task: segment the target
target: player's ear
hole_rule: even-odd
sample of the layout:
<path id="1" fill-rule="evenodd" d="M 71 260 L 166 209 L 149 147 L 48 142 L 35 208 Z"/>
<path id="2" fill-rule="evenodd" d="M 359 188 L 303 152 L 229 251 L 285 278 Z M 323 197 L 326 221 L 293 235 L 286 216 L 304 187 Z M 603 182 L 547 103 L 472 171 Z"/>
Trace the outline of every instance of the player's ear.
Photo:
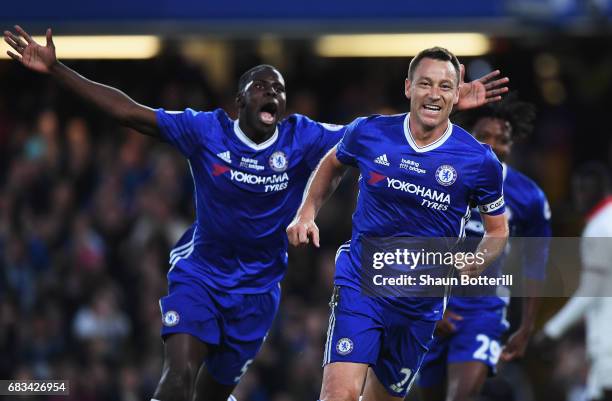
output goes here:
<path id="1" fill-rule="evenodd" d="M 460 67 L 459 81 L 458 81 L 453 100 L 453 104 L 455 105 L 458 103 L 460 96 L 460 89 L 463 82 L 465 70 L 463 64 L 461 64 Z"/>
<path id="2" fill-rule="evenodd" d="M 411 80 L 407 78 L 405 80 L 405 94 L 406 98 L 410 99 Z"/>
<path id="3" fill-rule="evenodd" d="M 244 93 L 243 91 L 239 91 L 236 96 L 235 101 L 239 109 L 243 107 L 245 102 L 244 99 Z"/>

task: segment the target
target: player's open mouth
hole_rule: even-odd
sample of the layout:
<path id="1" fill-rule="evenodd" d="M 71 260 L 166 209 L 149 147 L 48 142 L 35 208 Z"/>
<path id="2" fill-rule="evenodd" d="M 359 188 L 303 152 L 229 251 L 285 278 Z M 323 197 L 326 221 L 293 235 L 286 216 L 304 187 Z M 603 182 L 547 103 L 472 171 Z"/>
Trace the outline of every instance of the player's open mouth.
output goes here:
<path id="1" fill-rule="evenodd" d="M 271 102 L 264 105 L 261 109 L 259 113 L 260 120 L 265 124 L 270 125 L 274 123 L 276 119 L 276 115 L 277 113 L 278 107 L 276 103 Z"/>
<path id="2" fill-rule="evenodd" d="M 440 106 L 434 105 L 423 105 L 423 107 L 425 110 L 432 111 L 436 112 L 441 110 L 442 108 Z"/>

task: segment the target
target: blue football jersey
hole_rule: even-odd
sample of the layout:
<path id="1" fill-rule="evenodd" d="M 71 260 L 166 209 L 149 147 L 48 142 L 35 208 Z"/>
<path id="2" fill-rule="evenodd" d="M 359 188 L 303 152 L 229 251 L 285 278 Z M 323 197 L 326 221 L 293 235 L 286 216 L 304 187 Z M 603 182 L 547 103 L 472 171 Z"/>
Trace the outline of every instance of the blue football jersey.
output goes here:
<path id="1" fill-rule="evenodd" d="M 300 205 L 307 181 L 320 160 L 341 138 L 345 128 L 341 126 L 317 123 L 302 115 L 291 115 L 279 123 L 276 131 L 271 138 L 260 144 L 253 143 L 242 131 L 237 121 L 231 120 L 221 108 L 210 112 L 200 112 L 188 109 L 182 112 L 168 112 L 159 108 L 157 118 L 163 138 L 175 147 L 187 158 L 194 183 L 196 218 L 194 223 L 178 242 L 170 254 L 171 269 L 176 265 L 201 279 L 214 288 L 239 293 L 266 293 L 283 278 L 286 269 L 288 240 L 285 231 Z"/>
<path id="2" fill-rule="evenodd" d="M 537 237 L 532 240 L 527 240 L 511 243 L 521 247 L 520 251 L 522 255 L 522 274 L 527 278 L 535 280 L 541 280 L 545 279 L 549 242 L 547 238 L 551 236 L 551 227 L 550 222 L 551 214 L 550 209 L 546 196 L 536 183 L 520 172 L 504 164 L 503 176 L 504 182 L 503 187 L 510 232 L 510 236 L 517 237 Z M 452 310 L 463 311 L 502 308 L 506 306 L 509 300 L 505 293 L 508 292 L 501 289 L 499 296 L 482 296 L 450 297 L 448 307 Z M 466 226 L 466 236 L 477 239 L 484 235 L 484 228 L 478 211 L 474 210 L 469 221 Z M 490 277 L 496 277 L 502 274 L 503 258 L 487 268 L 484 274 Z"/>
<path id="3" fill-rule="evenodd" d="M 434 237 L 459 238 L 464 235 L 465 226 L 470 214 L 470 202 L 474 202 L 484 214 L 497 215 L 504 212 L 504 199 L 502 191 L 502 166 L 489 147 L 479 142 L 463 129 L 450 123 L 445 133 L 436 142 L 420 148 L 415 142 L 409 129 L 409 113 L 390 116 L 373 116 L 356 120 L 347 129 L 337 148 L 337 158 L 343 163 L 357 167 L 360 171 L 359 194 L 353 218 L 353 228 L 350 246 L 341 246 L 337 260 L 335 279 L 335 284 L 360 289 L 361 259 L 362 242 L 367 238 L 410 237 Z M 428 319 L 440 318 L 442 299 L 438 298 L 433 302 L 412 300 L 405 305 Z"/>

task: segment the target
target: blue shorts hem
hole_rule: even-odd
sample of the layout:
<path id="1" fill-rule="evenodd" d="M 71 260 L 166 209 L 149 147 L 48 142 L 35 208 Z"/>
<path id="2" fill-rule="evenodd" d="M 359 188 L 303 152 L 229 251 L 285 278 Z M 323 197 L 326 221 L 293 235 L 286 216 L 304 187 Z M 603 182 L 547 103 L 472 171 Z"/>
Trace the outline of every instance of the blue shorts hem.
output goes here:
<path id="1" fill-rule="evenodd" d="M 331 360 L 327 362 L 324 362 L 322 366 L 324 367 L 332 363 L 356 363 L 365 364 L 372 367 L 375 362 L 376 361 L 373 361 L 353 360 Z"/>
<path id="2" fill-rule="evenodd" d="M 216 340 L 211 336 L 200 335 L 196 330 L 191 330 L 187 328 L 183 327 L 179 327 L 171 328 L 164 326 L 161 331 L 161 337 L 164 342 L 169 335 L 174 334 L 188 334 L 196 338 L 202 342 L 206 344 L 215 345 L 220 345 L 220 340 L 218 337 Z"/>

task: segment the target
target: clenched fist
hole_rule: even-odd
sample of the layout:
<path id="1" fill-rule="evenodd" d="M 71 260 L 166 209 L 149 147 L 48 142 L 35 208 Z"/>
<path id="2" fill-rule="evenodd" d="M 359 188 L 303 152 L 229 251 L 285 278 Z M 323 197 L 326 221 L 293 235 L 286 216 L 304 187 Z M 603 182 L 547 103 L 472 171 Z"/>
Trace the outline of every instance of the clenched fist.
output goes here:
<path id="1" fill-rule="evenodd" d="M 286 232 L 291 245 L 296 246 L 306 245 L 309 244 L 311 239 L 313 244 L 317 247 L 319 247 L 319 230 L 313 218 L 305 218 L 301 216 L 296 216 L 296 217 L 287 228 Z"/>

